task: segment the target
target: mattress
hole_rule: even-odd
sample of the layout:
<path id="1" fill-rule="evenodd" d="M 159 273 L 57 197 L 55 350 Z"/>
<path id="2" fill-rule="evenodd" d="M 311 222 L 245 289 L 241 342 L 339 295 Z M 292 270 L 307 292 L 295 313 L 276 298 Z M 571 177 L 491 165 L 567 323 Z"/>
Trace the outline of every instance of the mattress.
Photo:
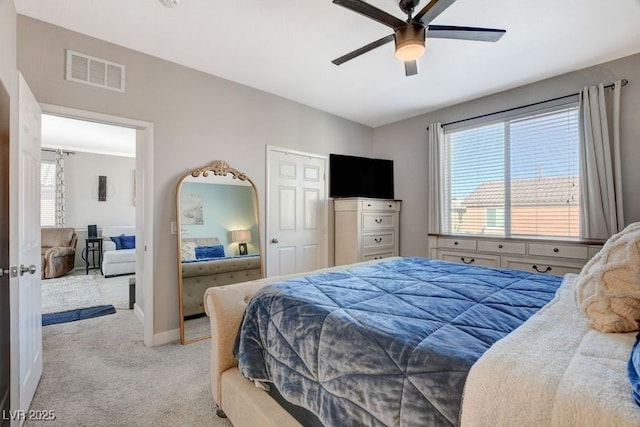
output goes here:
<path id="1" fill-rule="evenodd" d="M 512 270 L 494 269 L 420 258 L 404 258 L 391 261 L 299 277 L 272 284 L 258 291 L 249 303 L 239 333 L 235 351 L 241 373 L 247 378 L 276 386 L 283 398 L 312 412 L 326 425 L 421 425 L 458 425 L 463 388 L 469 369 L 491 345 L 515 329 L 553 298 L 562 278 Z"/>

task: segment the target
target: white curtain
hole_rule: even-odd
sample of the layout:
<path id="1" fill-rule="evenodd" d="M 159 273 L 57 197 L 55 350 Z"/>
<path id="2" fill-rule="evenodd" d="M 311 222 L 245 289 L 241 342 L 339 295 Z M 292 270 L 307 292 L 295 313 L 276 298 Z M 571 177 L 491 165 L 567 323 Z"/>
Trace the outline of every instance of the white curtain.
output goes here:
<path id="1" fill-rule="evenodd" d="M 56 227 L 65 227 L 65 191 L 64 168 L 64 153 L 60 150 L 56 150 L 56 172 L 55 195 L 55 223 Z"/>
<path id="2" fill-rule="evenodd" d="M 434 123 L 429 125 L 428 130 L 428 161 L 429 171 L 427 188 L 428 190 L 427 194 L 429 210 L 428 227 L 428 233 L 442 233 L 443 209 L 441 198 L 441 149 L 445 138 L 443 128 L 441 123 Z"/>
<path id="3" fill-rule="evenodd" d="M 624 228 L 619 138 L 620 95 L 621 81 L 616 81 L 611 91 L 605 89 L 603 84 L 584 88 L 580 94 L 580 140 L 581 194 L 581 238 L 606 239 Z"/>

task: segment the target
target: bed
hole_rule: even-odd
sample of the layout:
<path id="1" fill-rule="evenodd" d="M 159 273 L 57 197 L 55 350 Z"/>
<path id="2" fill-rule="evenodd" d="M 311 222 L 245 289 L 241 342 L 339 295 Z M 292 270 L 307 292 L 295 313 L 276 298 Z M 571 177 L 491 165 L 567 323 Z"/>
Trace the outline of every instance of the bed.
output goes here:
<path id="1" fill-rule="evenodd" d="M 211 381 L 214 401 L 236 425 L 300 425 L 291 412 L 308 425 L 295 406 L 284 409 L 273 398 L 244 377 L 253 378 L 258 385 L 274 388 L 289 404 L 300 405 L 326 425 L 513 425 L 515 419 L 519 425 L 583 425 L 584 420 L 599 423 L 615 420 L 617 425 L 640 425 L 640 408 L 634 405 L 626 378 L 626 364 L 635 334 L 597 334 L 597 345 L 588 345 L 594 334 L 575 332 L 574 323 L 587 324 L 571 301 L 573 281 L 527 273 L 475 267 L 418 258 L 402 258 L 323 270 L 310 275 L 273 278 L 207 290 L 205 298 L 212 329 Z M 376 292 L 362 283 L 384 289 L 391 265 L 406 277 L 404 286 L 385 290 L 384 294 L 401 292 L 421 282 L 422 293 L 442 300 L 438 312 L 450 312 L 450 322 L 436 317 L 416 300 L 427 295 L 406 296 L 404 310 L 411 313 L 410 318 L 426 321 L 419 326 L 395 318 L 393 309 L 383 316 L 382 335 L 375 335 L 379 345 L 363 350 L 362 330 L 341 321 L 341 317 L 356 317 L 368 336 L 375 319 L 366 316 L 343 316 L 351 309 L 335 303 L 349 297 L 326 285 L 320 296 L 315 290 L 334 276 L 347 277 L 347 285 L 365 292 Z M 324 336 L 331 328 L 298 327 L 298 320 L 290 321 L 283 317 L 293 313 L 293 318 L 316 317 L 338 325 L 338 337 Z M 592 361 L 608 357 L 607 363 L 573 363 L 585 348 Z M 548 397 L 545 404 L 529 404 L 530 389 Z M 328 298 L 309 312 L 301 310 L 308 299 Z M 397 337 L 391 329 L 393 322 L 412 332 L 406 337 Z M 606 392 L 593 393 L 590 386 L 606 377 Z M 556 403 L 567 410 L 557 415 L 536 417 L 530 413 L 552 413 Z M 576 344 L 570 349 L 555 342 L 561 329 L 563 340 Z M 236 343 L 236 336 L 241 323 L 250 333 Z M 347 301 L 347 305 L 368 305 L 371 299 Z M 306 348 L 310 337 L 321 343 L 320 347 Z M 573 407 L 562 399 L 562 391 L 568 390 Z M 522 365 L 529 369 L 521 372 L 503 368 Z M 571 363 L 563 364 L 551 363 L 562 355 Z M 467 301 L 461 308 L 445 298 Z M 593 418 L 580 416 L 587 405 Z M 365 279 L 353 279 L 358 271 L 365 271 Z M 346 366 L 352 370 L 345 375 L 336 370 Z M 233 354 L 234 345 L 240 360 L 240 370 Z M 340 336 L 352 344 L 349 348 L 340 342 Z M 391 368 L 380 361 L 385 358 L 392 360 Z M 452 284 L 465 283 L 470 292 Z M 249 301 L 250 307 L 243 323 L 242 316 Z M 568 317 L 558 322 L 557 311 Z M 522 333 L 533 326 L 537 333 Z M 396 306 L 389 301 L 382 308 Z M 522 363 L 531 359 L 539 363 Z M 271 315 L 263 319 L 261 312 Z"/>

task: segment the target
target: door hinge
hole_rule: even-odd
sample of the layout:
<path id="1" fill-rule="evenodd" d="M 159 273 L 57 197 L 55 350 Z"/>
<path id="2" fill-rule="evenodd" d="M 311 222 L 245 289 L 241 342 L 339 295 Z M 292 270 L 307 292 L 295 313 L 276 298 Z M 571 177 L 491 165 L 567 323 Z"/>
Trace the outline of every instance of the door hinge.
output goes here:
<path id="1" fill-rule="evenodd" d="M 13 278 L 18 276 L 18 268 L 16 267 L 10 267 L 10 269 L 8 269 L 0 268 L 0 277 L 3 277 L 4 275 L 8 275 Z"/>

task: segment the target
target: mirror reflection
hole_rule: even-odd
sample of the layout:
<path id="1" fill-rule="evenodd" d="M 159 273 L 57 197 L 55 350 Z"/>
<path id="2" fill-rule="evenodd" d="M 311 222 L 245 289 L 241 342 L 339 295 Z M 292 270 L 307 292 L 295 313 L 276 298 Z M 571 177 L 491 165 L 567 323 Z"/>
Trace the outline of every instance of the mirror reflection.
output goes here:
<path id="1" fill-rule="evenodd" d="M 257 196 L 254 184 L 248 177 L 221 161 L 216 161 L 208 165 L 190 172 L 179 182 L 177 194 L 179 297 L 181 321 L 181 340 L 183 344 L 210 337 L 209 320 L 205 313 L 203 298 L 207 288 L 258 279 L 263 276 L 260 250 Z"/>

